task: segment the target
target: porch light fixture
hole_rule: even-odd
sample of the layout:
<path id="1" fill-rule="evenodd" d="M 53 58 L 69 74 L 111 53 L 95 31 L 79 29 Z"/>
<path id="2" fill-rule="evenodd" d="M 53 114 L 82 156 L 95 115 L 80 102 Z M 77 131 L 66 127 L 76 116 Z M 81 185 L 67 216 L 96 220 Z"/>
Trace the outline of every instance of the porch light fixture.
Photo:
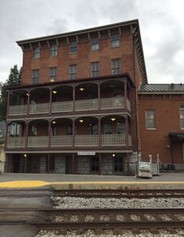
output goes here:
<path id="1" fill-rule="evenodd" d="M 112 153 L 112 157 L 115 157 L 117 155 L 113 154 Z"/>
<path id="2" fill-rule="evenodd" d="M 27 156 L 27 154 L 24 154 L 24 158 L 28 157 Z"/>
<path id="3" fill-rule="evenodd" d="M 82 87 L 78 89 L 80 89 L 80 91 L 84 91 L 84 88 Z"/>
<path id="4" fill-rule="evenodd" d="M 83 119 L 78 120 L 80 121 L 81 124 L 83 121 Z"/>
<path id="5" fill-rule="evenodd" d="M 56 124 L 56 121 L 52 121 L 53 124 Z"/>
<path id="6" fill-rule="evenodd" d="M 113 117 L 111 119 L 113 122 L 117 119 Z"/>
<path id="7" fill-rule="evenodd" d="M 27 96 L 29 96 L 29 93 L 26 93 Z"/>
<path id="8" fill-rule="evenodd" d="M 55 90 L 53 90 L 52 93 L 55 94 L 58 92 Z"/>

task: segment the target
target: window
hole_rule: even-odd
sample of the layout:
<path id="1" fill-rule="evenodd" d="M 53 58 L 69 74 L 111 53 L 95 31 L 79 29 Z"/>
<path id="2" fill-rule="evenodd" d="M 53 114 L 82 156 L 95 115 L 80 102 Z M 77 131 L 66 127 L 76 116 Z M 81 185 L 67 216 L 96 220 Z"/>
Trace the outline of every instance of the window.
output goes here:
<path id="1" fill-rule="evenodd" d="M 52 57 L 57 56 L 57 45 L 54 44 L 54 46 L 53 44 L 50 48 L 50 56 L 54 56 Z"/>
<path id="2" fill-rule="evenodd" d="M 57 73 L 57 68 L 55 67 L 51 67 L 53 68 L 49 68 L 49 78 L 51 82 L 56 81 Z"/>
<path id="3" fill-rule="evenodd" d="M 33 59 L 36 59 L 40 57 L 40 48 L 39 47 L 35 47 L 33 50 Z"/>
<path id="4" fill-rule="evenodd" d="M 77 43 L 78 42 L 74 41 L 70 43 L 70 53 L 76 53 L 77 51 Z"/>
<path id="5" fill-rule="evenodd" d="M 180 128 L 183 129 L 184 129 L 184 105 L 181 105 L 180 108 Z"/>
<path id="6" fill-rule="evenodd" d="M 94 51 L 99 50 L 99 39 L 97 38 L 95 38 L 91 40 L 91 50 Z"/>
<path id="7" fill-rule="evenodd" d="M 70 65 L 69 68 L 69 78 L 72 79 L 76 79 L 77 75 L 77 65 Z"/>
<path id="8" fill-rule="evenodd" d="M 112 75 L 116 75 L 121 73 L 121 60 L 119 59 L 115 59 L 111 60 L 111 69 Z"/>
<path id="9" fill-rule="evenodd" d="M 111 38 L 111 47 L 119 47 L 120 43 L 120 37 L 117 33 L 116 35 L 112 35 Z"/>
<path id="10" fill-rule="evenodd" d="M 39 71 L 37 68 L 36 70 L 32 70 L 32 84 L 37 84 L 39 80 Z"/>
<path id="11" fill-rule="evenodd" d="M 98 77 L 99 73 L 99 63 L 97 62 L 92 62 L 91 65 L 91 77 Z"/>
<path id="12" fill-rule="evenodd" d="M 155 111 L 151 110 L 149 110 L 145 112 L 146 122 L 146 128 L 149 129 L 155 129 L 156 128 L 155 123 Z"/>

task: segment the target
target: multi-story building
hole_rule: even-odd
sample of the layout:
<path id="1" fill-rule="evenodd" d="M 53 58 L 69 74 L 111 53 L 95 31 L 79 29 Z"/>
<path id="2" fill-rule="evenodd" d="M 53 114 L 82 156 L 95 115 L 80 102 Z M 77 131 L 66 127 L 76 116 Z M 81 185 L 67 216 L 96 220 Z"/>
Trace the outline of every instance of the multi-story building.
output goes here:
<path id="1" fill-rule="evenodd" d="M 23 63 L 22 82 L 21 86 L 8 88 L 8 97 L 6 139 L 6 172 L 34 172 L 47 173 L 45 172 L 80 174 L 130 174 L 134 172 L 136 159 L 140 148 L 138 122 L 138 85 L 147 83 L 147 78 L 141 39 L 139 25 L 137 20 L 125 22 L 73 32 L 25 40 L 17 42 L 23 52 Z"/>

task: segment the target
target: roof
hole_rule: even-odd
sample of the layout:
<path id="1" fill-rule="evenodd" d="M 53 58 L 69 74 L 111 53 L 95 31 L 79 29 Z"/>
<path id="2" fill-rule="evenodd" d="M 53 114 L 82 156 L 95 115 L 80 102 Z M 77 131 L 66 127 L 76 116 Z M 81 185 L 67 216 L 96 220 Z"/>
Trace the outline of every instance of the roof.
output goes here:
<path id="1" fill-rule="evenodd" d="M 129 26 L 131 30 L 131 34 L 133 35 L 135 46 L 137 51 L 138 59 L 141 71 L 143 83 L 147 83 L 147 75 L 144 57 L 141 35 L 139 25 L 139 21 L 136 19 L 128 21 L 126 21 L 97 27 L 85 29 L 82 30 L 65 33 L 47 36 L 29 39 L 18 41 L 17 42 L 17 43 L 23 50 L 25 45 L 31 45 L 37 43 L 38 45 L 42 42 L 48 42 L 55 39 L 58 44 L 58 39 L 64 38 L 68 41 L 69 37 L 76 37 L 77 41 L 78 40 L 78 36 L 86 34 L 90 37 L 90 33 L 95 33 L 93 32 L 99 33 L 99 38 L 100 36 L 100 32 L 103 31 L 107 30 L 109 34 L 111 29 L 117 29 L 121 32 L 120 28 L 123 27 Z"/>
<path id="2" fill-rule="evenodd" d="M 107 25 L 91 28 L 75 31 L 58 34 L 46 36 L 35 38 L 28 39 L 24 40 L 17 41 L 17 44 L 20 46 L 26 44 L 34 43 L 44 41 L 56 39 L 68 37 L 85 34 L 101 31 L 105 30 L 109 30 L 112 29 L 129 25 L 138 25 L 138 20 L 136 19 L 134 20 L 121 22 Z"/>
<path id="3" fill-rule="evenodd" d="M 169 84 L 141 84 L 139 88 L 139 94 L 179 94 L 184 93 L 184 84 L 180 83 L 181 84 L 176 84 L 173 83 Z"/>

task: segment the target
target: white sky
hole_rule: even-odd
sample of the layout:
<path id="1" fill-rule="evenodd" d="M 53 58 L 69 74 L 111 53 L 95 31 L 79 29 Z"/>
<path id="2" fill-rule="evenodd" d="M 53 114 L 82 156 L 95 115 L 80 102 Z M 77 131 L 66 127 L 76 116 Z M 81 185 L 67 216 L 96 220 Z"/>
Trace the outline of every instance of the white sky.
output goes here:
<path id="1" fill-rule="evenodd" d="M 0 82 L 4 82 L 8 77 L 11 68 L 15 65 L 22 66 L 22 52 L 16 41 L 21 40 L 49 35 L 56 34 L 109 24 L 135 19 L 139 20 L 148 78 L 149 83 L 184 83 L 184 0 L 0 0 Z"/>

